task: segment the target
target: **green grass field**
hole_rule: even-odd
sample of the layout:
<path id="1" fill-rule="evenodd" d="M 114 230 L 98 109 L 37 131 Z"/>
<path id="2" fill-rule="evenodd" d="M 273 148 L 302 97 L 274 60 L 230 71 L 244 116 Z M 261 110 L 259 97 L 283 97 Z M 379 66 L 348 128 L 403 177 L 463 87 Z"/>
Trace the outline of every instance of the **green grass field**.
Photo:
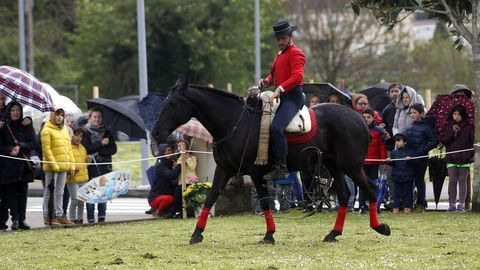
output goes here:
<path id="1" fill-rule="evenodd" d="M 157 220 L 67 229 L 50 229 L 0 234 L 0 264 L 2 269 L 423 269 L 478 269 L 480 250 L 476 245 L 480 240 L 480 219 L 478 214 L 464 214 L 431 212 L 411 215 L 385 213 L 380 215 L 381 221 L 390 224 L 393 234 L 387 238 L 368 228 L 368 217 L 355 214 L 348 215 L 343 236 L 337 237 L 339 243 L 323 243 L 322 238 L 331 230 L 336 213 L 320 213 L 308 218 L 300 219 L 302 214 L 299 210 L 288 214 L 275 215 L 277 224 L 276 245 L 259 244 L 265 229 L 264 217 L 245 215 L 211 218 L 204 233 L 204 242 L 191 246 L 188 241 L 195 225 L 195 220 Z"/>
<path id="2" fill-rule="evenodd" d="M 141 159 L 141 149 L 140 142 L 117 142 L 117 153 L 112 157 L 114 162 L 132 160 L 136 160 Z M 133 162 L 117 164 L 114 164 L 113 167 L 114 170 L 123 170 L 127 169 L 131 171 L 132 177 L 132 183 L 135 185 L 139 185 L 142 183 L 141 166 L 141 161 L 136 161 L 138 162 Z M 155 164 L 153 158 L 150 162 L 151 165 Z M 149 157 L 153 157 L 152 156 L 149 149 Z"/>

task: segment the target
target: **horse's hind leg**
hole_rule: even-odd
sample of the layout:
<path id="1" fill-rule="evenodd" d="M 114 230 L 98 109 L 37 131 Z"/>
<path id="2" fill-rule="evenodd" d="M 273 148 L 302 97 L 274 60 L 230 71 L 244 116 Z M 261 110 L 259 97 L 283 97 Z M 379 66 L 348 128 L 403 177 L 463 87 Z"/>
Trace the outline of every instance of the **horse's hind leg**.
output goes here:
<path id="1" fill-rule="evenodd" d="M 190 240 L 190 244 L 194 244 L 202 242 L 203 238 L 202 234 L 206 226 L 206 225 L 210 211 L 217 199 L 220 193 L 224 188 L 227 183 L 229 178 L 230 178 L 234 175 L 227 172 L 223 169 L 217 166 L 215 172 L 212 187 L 208 194 L 203 208 L 197 221 L 196 227 L 192 235 Z"/>
<path id="2" fill-rule="evenodd" d="M 273 217 L 272 210 L 270 209 L 269 196 L 270 196 L 268 190 L 267 185 L 261 176 L 256 176 L 252 175 L 252 179 L 255 185 L 260 202 L 260 205 L 265 218 L 266 226 L 266 233 L 263 239 L 262 239 L 261 243 L 274 244 L 275 242 L 273 235 L 275 231 L 275 223 Z"/>
<path id="3" fill-rule="evenodd" d="M 323 242 L 337 242 L 336 236 L 342 235 L 345 220 L 347 212 L 348 203 L 348 199 L 350 195 L 350 193 L 346 186 L 344 174 L 335 172 L 331 175 L 334 177 L 334 181 L 332 185 L 333 190 L 336 192 L 339 203 L 339 205 L 335 224 L 333 228 L 329 234 L 324 237 Z"/>
<path id="4" fill-rule="evenodd" d="M 378 218 L 377 209 L 377 204 L 376 200 L 375 187 L 368 181 L 367 177 L 362 169 L 357 172 L 353 173 L 349 175 L 359 187 L 363 190 L 367 197 L 369 201 L 369 209 L 370 223 L 370 227 L 379 233 L 387 236 L 391 234 L 390 227 L 386 224 L 380 223 Z"/>

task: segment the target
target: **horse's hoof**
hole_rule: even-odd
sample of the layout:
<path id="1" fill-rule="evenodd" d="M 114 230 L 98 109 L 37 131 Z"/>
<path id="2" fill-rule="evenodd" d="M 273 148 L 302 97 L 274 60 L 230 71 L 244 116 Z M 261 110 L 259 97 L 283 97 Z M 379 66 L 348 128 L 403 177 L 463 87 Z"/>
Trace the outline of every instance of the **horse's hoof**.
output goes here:
<path id="1" fill-rule="evenodd" d="M 275 243 L 275 241 L 273 237 L 273 233 L 271 232 L 267 232 L 264 237 L 260 242 L 260 243 L 265 244 L 270 244 L 274 245 Z"/>
<path id="2" fill-rule="evenodd" d="M 201 243 L 203 241 L 203 237 L 200 233 L 199 235 L 192 235 L 192 236 L 189 242 L 191 246 L 192 245 L 194 244 Z"/>
<path id="3" fill-rule="evenodd" d="M 383 235 L 389 236 L 391 233 L 391 229 L 390 231 L 389 225 L 381 223 L 379 227 L 373 229 L 377 232 Z"/>
<path id="4" fill-rule="evenodd" d="M 333 229 L 323 240 L 323 242 L 329 242 L 334 243 L 339 241 L 336 238 L 336 236 L 338 236 L 342 234 L 342 233 L 334 231 Z"/>

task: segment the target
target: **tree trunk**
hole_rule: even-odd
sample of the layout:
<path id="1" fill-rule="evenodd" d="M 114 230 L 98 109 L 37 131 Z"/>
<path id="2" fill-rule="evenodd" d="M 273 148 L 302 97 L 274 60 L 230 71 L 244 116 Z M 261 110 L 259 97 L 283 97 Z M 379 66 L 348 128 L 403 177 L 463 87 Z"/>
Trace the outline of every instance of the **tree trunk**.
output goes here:
<path id="1" fill-rule="evenodd" d="M 476 38 L 473 45 L 472 43 L 472 50 L 474 67 L 475 73 L 474 77 L 475 89 L 474 101 L 475 107 L 475 145 L 480 145 L 480 44 Z M 475 157 L 474 166 L 474 176 L 472 180 L 472 212 L 480 212 L 480 147 L 474 146 Z"/>

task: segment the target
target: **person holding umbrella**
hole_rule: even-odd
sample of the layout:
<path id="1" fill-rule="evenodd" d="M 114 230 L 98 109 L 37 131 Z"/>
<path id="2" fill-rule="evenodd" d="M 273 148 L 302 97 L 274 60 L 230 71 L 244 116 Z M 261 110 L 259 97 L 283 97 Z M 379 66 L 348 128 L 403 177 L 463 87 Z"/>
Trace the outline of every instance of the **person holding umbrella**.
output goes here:
<path id="1" fill-rule="evenodd" d="M 461 212 L 465 212 L 465 202 L 467 190 L 467 176 L 470 171 L 470 164 L 474 155 L 474 151 L 465 151 L 446 155 L 447 168 L 448 168 L 449 181 L 448 192 L 450 205 L 448 209 L 449 212 L 457 211 Z M 448 122 L 444 125 L 439 139 L 441 143 L 445 145 L 447 152 L 470 149 L 474 143 L 474 127 L 468 120 L 468 115 L 464 105 L 457 105 L 452 108 L 448 118 Z M 456 205 L 457 189 L 457 183 L 459 188 L 458 187 L 459 198 L 458 205 Z"/>
<path id="2" fill-rule="evenodd" d="M 69 225 L 74 224 L 65 217 L 63 207 L 63 198 L 67 174 L 74 175 L 75 173 L 74 158 L 70 141 L 70 135 L 65 125 L 65 111 L 61 108 L 57 108 L 51 113 L 48 121 L 46 121 L 41 133 L 42 152 L 44 161 L 47 161 L 43 165 L 43 169 L 45 173 L 45 185 L 43 202 L 44 216 L 46 225 L 58 225 L 62 224 Z M 49 202 L 51 196 L 54 196 L 53 201 L 54 209 L 49 209 Z M 54 211 L 55 217 L 51 220 L 52 213 L 49 211 Z M 53 195 L 50 187 L 53 182 Z"/>
<path id="3" fill-rule="evenodd" d="M 2 169 L 0 173 L 0 196 L 1 202 L 0 229 L 6 229 L 6 222 L 8 218 L 8 208 L 12 219 L 11 229 L 15 230 L 22 229 L 27 230 L 31 227 L 25 222 L 26 216 L 27 197 L 28 189 L 28 183 L 33 181 L 33 171 L 27 161 L 5 158 L 0 158 L 0 165 Z M 5 122 L 3 126 L 0 130 L 0 154 L 7 156 L 18 158 L 26 158 L 36 146 L 35 136 L 35 132 L 32 125 L 25 126 L 22 124 L 23 118 L 23 110 L 21 104 L 13 100 L 7 105 Z"/>
<path id="4" fill-rule="evenodd" d="M 117 147 L 112 134 L 105 126 L 103 120 L 103 110 L 98 107 L 92 107 L 88 113 L 88 122 L 85 126 L 85 132 L 82 139 L 82 144 L 86 149 L 88 155 L 92 155 L 94 163 L 112 163 L 112 157 L 117 151 Z M 88 166 L 88 170 L 89 178 L 92 179 L 101 175 L 108 173 L 112 171 L 112 164 L 103 164 L 101 165 Z M 89 224 L 95 222 L 95 204 L 87 203 L 87 218 Z M 98 203 L 98 222 L 105 222 L 106 214 L 106 203 Z"/>
<path id="5" fill-rule="evenodd" d="M 271 138 L 273 142 L 274 162 L 271 172 L 264 176 L 265 179 L 285 179 L 289 176 L 286 164 L 286 158 L 288 150 L 287 140 L 284 134 L 285 129 L 298 111 L 304 104 L 305 97 L 302 86 L 303 85 L 304 67 L 306 60 L 305 54 L 293 43 L 293 33 L 298 27 L 290 24 L 287 20 L 273 24 L 274 35 L 276 38 L 278 46 L 280 50 L 275 57 L 270 74 L 265 78 L 259 80 L 259 88 L 267 87 L 272 85 L 276 87 L 275 91 L 270 100 L 271 103 L 275 98 L 280 98 L 281 102 L 273 119 L 270 130 Z"/>

